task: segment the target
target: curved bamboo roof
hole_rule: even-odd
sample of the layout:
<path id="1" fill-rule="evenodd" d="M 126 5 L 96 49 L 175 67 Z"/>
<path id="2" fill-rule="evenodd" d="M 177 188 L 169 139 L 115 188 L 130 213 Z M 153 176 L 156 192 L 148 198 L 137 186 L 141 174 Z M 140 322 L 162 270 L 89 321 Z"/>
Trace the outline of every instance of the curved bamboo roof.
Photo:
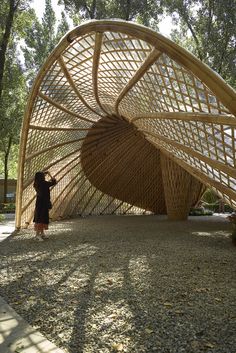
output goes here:
<path id="1" fill-rule="evenodd" d="M 69 32 L 60 42 L 43 66 L 35 81 L 28 103 L 22 129 L 17 195 L 17 226 L 30 223 L 33 217 L 35 194 L 33 187 L 33 179 L 36 171 L 49 169 L 59 182 L 52 191 L 53 208 L 50 215 L 54 219 L 66 218 L 75 215 L 145 213 L 167 213 L 178 219 L 184 218 L 190 208 L 199 198 L 204 186 L 210 186 L 232 207 L 236 207 L 235 133 L 236 121 L 236 93 L 222 78 L 188 52 L 170 40 L 147 28 L 130 22 L 109 20 L 87 22 Z M 180 210 L 181 205 L 185 205 L 185 210 Z"/>

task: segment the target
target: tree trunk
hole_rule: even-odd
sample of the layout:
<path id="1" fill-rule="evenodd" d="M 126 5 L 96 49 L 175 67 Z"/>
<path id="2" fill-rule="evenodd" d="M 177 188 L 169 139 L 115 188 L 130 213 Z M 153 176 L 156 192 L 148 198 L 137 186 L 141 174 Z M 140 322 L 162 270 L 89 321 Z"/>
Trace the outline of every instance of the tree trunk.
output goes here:
<path id="1" fill-rule="evenodd" d="M 91 19 L 94 19 L 96 16 L 96 11 L 97 5 L 96 0 L 93 0 L 93 2 L 91 8 Z"/>
<path id="2" fill-rule="evenodd" d="M 130 15 L 131 4 L 130 1 L 132 0 L 127 0 L 126 7 L 125 20 L 128 21 L 129 21 Z"/>
<path id="3" fill-rule="evenodd" d="M 6 53 L 11 33 L 11 31 L 13 24 L 14 15 L 17 9 L 17 4 L 15 7 L 15 0 L 10 0 L 9 2 L 10 6 L 9 7 L 9 11 L 7 16 L 6 21 L 4 32 L 1 43 L 0 44 L 0 100 L 1 98 L 3 86 L 3 79 L 6 56 Z"/>
<path id="4" fill-rule="evenodd" d="M 12 138 L 10 135 L 7 148 L 5 152 L 4 161 L 4 181 L 3 198 L 3 202 L 5 203 L 7 202 L 7 198 L 8 182 L 8 164 L 10 151 L 12 143 Z"/>

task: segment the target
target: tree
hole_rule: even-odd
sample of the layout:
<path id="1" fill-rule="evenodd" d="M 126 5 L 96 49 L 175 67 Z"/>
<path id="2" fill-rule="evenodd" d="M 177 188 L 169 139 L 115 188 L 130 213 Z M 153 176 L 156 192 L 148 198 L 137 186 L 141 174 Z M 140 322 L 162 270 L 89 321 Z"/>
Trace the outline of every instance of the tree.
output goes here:
<path id="1" fill-rule="evenodd" d="M 31 83 L 45 60 L 51 52 L 61 37 L 69 30 L 69 26 L 66 20 L 65 14 L 62 12 L 62 19 L 58 26 L 56 31 L 56 16 L 51 4 L 51 0 L 46 0 L 45 6 L 45 10 L 41 23 L 34 12 L 34 19 L 31 28 L 27 28 L 26 32 L 25 41 L 25 47 L 21 49 L 23 49 L 25 60 L 25 65 L 28 75 L 31 79 Z"/>
<path id="2" fill-rule="evenodd" d="M 5 63 L 5 69 L 3 82 L 2 99 L 2 103 L 0 109 L 1 120 L 0 121 L 0 150 L 2 155 L 4 175 L 4 202 L 6 202 L 8 173 L 9 163 L 9 159 L 12 147 L 13 146 L 19 144 L 19 133 L 23 115 L 26 96 L 26 84 L 21 65 L 16 59 L 16 45 L 12 45 L 10 49 L 8 50 Z"/>
<path id="3" fill-rule="evenodd" d="M 0 104 L 1 102 L 1 98 L 3 86 L 3 80 L 7 51 L 11 38 L 15 21 L 17 16 L 20 12 L 25 11 L 28 7 L 28 5 L 31 0 L 2 0 L 0 3 Z"/>
<path id="4" fill-rule="evenodd" d="M 64 14 L 62 14 L 62 19 L 56 32 L 55 30 L 56 18 L 51 6 L 51 1 L 46 0 L 46 10 L 41 24 L 36 17 L 34 10 L 29 8 L 29 4 L 31 0 L 4 0 L 0 5 L 0 66 L 0 90 L 1 94 L 0 99 L 0 157 L 1 161 L 0 166 L 4 174 L 4 202 L 6 202 L 7 186 L 7 182 L 9 171 L 9 165 L 10 157 L 16 156 L 19 140 L 20 130 L 28 88 L 26 84 L 26 74 L 23 70 L 21 62 L 16 59 L 19 55 L 17 51 L 19 44 L 19 40 L 25 37 L 28 40 L 30 48 L 30 40 L 34 41 L 31 47 L 33 54 L 28 50 L 28 57 L 26 63 L 26 67 L 31 67 L 34 75 L 58 40 L 69 28 Z M 31 28 L 35 28 L 36 37 L 30 36 Z"/>
<path id="5" fill-rule="evenodd" d="M 179 28 L 173 33 L 173 39 L 185 46 L 191 51 L 200 59 L 221 75 L 232 86 L 236 87 L 236 68 L 235 64 L 236 50 L 236 34 L 235 30 L 236 22 L 236 0 L 166 0 L 165 4 L 167 11 L 172 17 L 174 22 L 179 24 Z"/>
<path id="6" fill-rule="evenodd" d="M 16 60 L 17 54 L 17 43 L 19 39 L 23 35 L 25 27 L 30 19 L 29 12 L 29 4 L 31 0 L 4 0 L 0 2 L 0 156 L 2 160 L 4 175 L 4 201 L 6 201 L 7 188 L 8 168 L 9 159 L 11 151 L 13 145 L 17 143 L 19 138 L 20 126 L 23 114 L 23 108 L 25 93 L 25 88 L 22 70 L 20 63 Z"/>
<path id="7" fill-rule="evenodd" d="M 74 20 L 74 23 L 79 20 L 92 19 L 117 18 L 123 19 L 129 21 L 137 20 L 141 23 L 145 25 L 150 25 L 150 19 L 158 21 L 158 15 L 162 12 L 161 1 L 157 0 L 60 0 L 59 3 L 64 4 L 66 10 Z"/>

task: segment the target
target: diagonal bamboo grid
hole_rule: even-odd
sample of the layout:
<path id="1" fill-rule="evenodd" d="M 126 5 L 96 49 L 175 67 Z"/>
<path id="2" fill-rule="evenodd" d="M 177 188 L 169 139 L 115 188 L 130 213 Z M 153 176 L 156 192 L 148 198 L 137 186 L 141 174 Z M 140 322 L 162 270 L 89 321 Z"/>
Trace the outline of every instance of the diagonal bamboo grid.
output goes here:
<path id="1" fill-rule="evenodd" d="M 36 79 L 29 98 L 22 130 L 17 195 L 16 227 L 20 227 L 32 222 L 35 196 L 32 184 L 35 172 L 49 169 L 58 181 L 52 192 L 53 209 L 51 213 L 52 219 L 66 218 L 75 215 L 168 213 L 170 219 L 186 219 L 190 206 L 197 202 L 205 186 L 211 186 L 231 207 L 236 208 L 236 172 L 235 165 L 236 93 L 222 78 L 188 52 L 158 33 L 139 25 L 122 21 L 102 20 L 88 22 L 74 29 L 63 38 L 43 66 Z"/>

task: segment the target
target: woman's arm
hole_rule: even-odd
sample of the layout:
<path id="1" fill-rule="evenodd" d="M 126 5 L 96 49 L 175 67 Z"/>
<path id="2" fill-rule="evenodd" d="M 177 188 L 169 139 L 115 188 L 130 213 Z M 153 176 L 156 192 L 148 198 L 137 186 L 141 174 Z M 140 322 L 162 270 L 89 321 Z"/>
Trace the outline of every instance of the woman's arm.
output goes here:
<path id="1" fill-rule="evenodd" d="M 52 179 L 53 179 L 53 178 L 50 172 L 49 171 L 45 171 L 44 174 L 47 175 Z"/>
<path id="2" fill-rule="evenodd" d="M 46 182 L 49 183 L 51 187 L 52 186 L 55 185 L 57 182 L 55 177 L 52 177 L 51 173 L 48 171 L 47 172 L 46 170 L 45 175 L 48 175 L 51 179 L 52 180 Z"/>

